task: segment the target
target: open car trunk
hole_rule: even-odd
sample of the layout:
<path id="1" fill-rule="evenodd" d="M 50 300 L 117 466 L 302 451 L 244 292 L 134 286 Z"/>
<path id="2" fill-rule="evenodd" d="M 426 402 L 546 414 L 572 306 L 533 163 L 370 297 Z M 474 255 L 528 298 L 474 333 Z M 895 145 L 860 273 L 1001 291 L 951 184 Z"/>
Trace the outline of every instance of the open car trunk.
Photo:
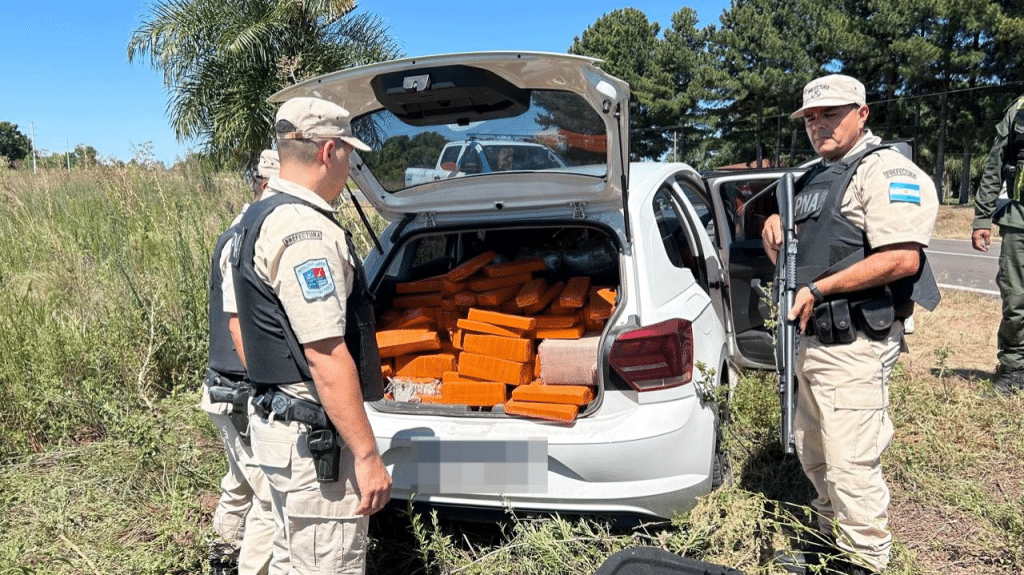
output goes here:
<path id="1" fill-rule="evenodd" d="M 472 417 L 520 416 L 567 423 L 593 412 L 599 404 L 604 373 L 602 356 L 605 327 L 613 315 L 620 287 L 619 250 L 615 236 L 599 226 L 569 223 L 527 227 L 507 225 L 499 228 L 442 229 L 428 228 L 414 231 L 397 243 L 374 283 L 379 345 L 386 390 L 386 398 L 373 405 L 381 411 Z"/>

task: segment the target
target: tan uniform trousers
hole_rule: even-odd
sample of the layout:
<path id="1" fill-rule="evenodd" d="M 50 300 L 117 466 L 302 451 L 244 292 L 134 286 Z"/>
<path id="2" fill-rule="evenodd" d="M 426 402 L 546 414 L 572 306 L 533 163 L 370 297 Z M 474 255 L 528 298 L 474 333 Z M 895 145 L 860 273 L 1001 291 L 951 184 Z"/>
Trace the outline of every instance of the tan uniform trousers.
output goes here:
<path id="1" fill-rule="evenodd" d="M 274 539 L 274 558 L 271 563 L 270 575 L 343 574 L 362 575 L 365 570 L 365 560 L 368 517 L 354 514 L 359 502 L 354 469 L 354 459 L 350 450 L 343 444 L 341 449 L 338 481 L 331 483 L 319 483 L 316 478 L 314 461 L 306 446 L 306 425 L 294 422 L 284 422 L 256 416 L 250 409 L 250 426 L 254 452 L 269 481 L 276 521 L 282 526 Z M 278 559 L 283 552 L 290 563 L 280 567 Z"/>
<path id="2" fill-rule="evenodd" d="M 204 384 L 201 403 L 201 408 L 206 411 L 223 439 L 229 468 L 221 481 L 221 495 L 213 515 L 213 529 L 226 541 L 239 547 L 238 570 L 239 575 L 262 575 L 267 573 L 271 555 L 275 526 L 271 503 L 270 488 L 266 476 L 254 460 L 251 447 L 245 445 L 227 414 L 230 407 L 226 404 L 213 404 L 210 400 L 208 389 Z"/>
<path id="3" fill-rule="evenodd" d="M 882 571 L 889 563 L 892 541 L 887 512 L 890 496 L 881 468 L 881 455 L 889 446 L 893 437 L 893 426 L 888 414 L 889 380 L 900 353 L 903 339 L 902 323 L 897 320 L 885 340 L 873 341 L 860 332 L 851 344 L 824 345 L 815 337 L 801 337 L 796 363 L 799 386 L 794 432 L 796 450 L 804 471 L 817 490 L 817 497 L 811 504 L 818 514 L 819 528 L 824 534 L 835 537 L 839 548 L 855 554 L 872 569 Z"/>

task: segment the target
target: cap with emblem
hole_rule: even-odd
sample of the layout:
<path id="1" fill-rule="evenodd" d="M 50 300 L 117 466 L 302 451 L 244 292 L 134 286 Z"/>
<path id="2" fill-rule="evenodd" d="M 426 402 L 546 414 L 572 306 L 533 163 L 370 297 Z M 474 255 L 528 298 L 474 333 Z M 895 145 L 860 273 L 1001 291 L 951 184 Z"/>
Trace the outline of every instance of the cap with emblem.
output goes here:
<path id="1" fill-rule="evenodd" d="M 822 77 L 811 81 L 803 88 L 803 106 L 790 115 L 794 119 L 803 117 L 809 108 L 841 106 L 851 104 L 866 105 L 865 87 L 861 82 L 849 76 L 835 74 Z"/>
<path id="2" fill-rule="evenodd" d="M 323 99 L 312 97 L 297 97 L 286 101 L 279 109 L 276 118 L 276 124 L 280 130 L 282 119 L 289 124 L 288 131 L 277 131 L 277 139 L 304 139 L 339 138 L 359 150 L 368 151 L 372 148 L 352 135 L 349 112 L 339 105 Z"/>
<path id="3" fill-rule="evenodd" d="M 257 167 L 257 175 L 264 178 L 278 177 L 280 166 L 278 151 L 268 149 L 262 151 L 260 155 Z"/>

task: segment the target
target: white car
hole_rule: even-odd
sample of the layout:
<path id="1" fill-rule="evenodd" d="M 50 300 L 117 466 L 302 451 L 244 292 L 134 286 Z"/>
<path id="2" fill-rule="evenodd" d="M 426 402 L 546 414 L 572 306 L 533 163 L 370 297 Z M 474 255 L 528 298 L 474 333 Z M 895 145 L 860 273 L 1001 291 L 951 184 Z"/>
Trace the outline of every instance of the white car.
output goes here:
<path id="1" fill-rule="evenodd" d="M 496 251 L 499 261 L 542 257 L 548 284 L 582 275 L 618 294 L 613 313 L 600 328 L 558 352 L 558 361 L 541 362 L 543 373 L 564 371 L 594 392 L 571 423 L 512 416 L 502 404 L 491 407 L 426 403 L 393 397 L 366 404 L 380 452 L 394 479 L 393 498 L 456 508 L 609 514 L 666 518 L 691 508 L 723 472 L 716 448 L 717 410 L 711 394 L 725 384 L 737 365 L 772 367 L 774 357 L 755 290 L 772 275 L 764 253 L 738 241 L 741 281 L 731 285 L 727 273 L 736 225 L 723 200 L 730 186 L 742 186 L 743 174 L 724 174 L 712 183 L 686 164 L 628 163 L 628 84 L 600 70 L 595 59 L 561 54 L 497 52 L 430 56 L 393 61 L 330 73 L 281 90 L 272 101 L 310 94 L 337 102 L 353 114 L 353 130 L 374 149 L 353 157 L 352 177 L 379 214 L 391 222 L 364 263 L 380 317 L 390 307 L 399 285 L 445 273 L 483 252 Z M 411 163 L 397 165 L 390 151 L 399 148 L 433 158 L 446 142 L 465 141 L 470 133 L 487 134 L 487 140 L 531 141 L 551 149 L 566 164 L 561 168 L 473 174 L 405 187 L 401 174 Z"/>

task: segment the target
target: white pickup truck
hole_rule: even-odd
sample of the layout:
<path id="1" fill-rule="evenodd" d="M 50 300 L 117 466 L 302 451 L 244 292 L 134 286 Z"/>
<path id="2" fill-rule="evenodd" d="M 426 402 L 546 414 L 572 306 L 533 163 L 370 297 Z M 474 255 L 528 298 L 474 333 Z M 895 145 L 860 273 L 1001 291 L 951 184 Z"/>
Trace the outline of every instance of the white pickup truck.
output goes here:
<path id="1" fill-rule="evenodd" d="M 447 143 L 442 149 L 434 168 L 409 167 L 405 172 L 405 188 L 457 176 L 486 173 L 507 170 L 536 170 L 562 168 L 566 166 L 565 162 L 547 147 L 536 143 L 502 140 L 485 140 L 472 139 Z"/>

